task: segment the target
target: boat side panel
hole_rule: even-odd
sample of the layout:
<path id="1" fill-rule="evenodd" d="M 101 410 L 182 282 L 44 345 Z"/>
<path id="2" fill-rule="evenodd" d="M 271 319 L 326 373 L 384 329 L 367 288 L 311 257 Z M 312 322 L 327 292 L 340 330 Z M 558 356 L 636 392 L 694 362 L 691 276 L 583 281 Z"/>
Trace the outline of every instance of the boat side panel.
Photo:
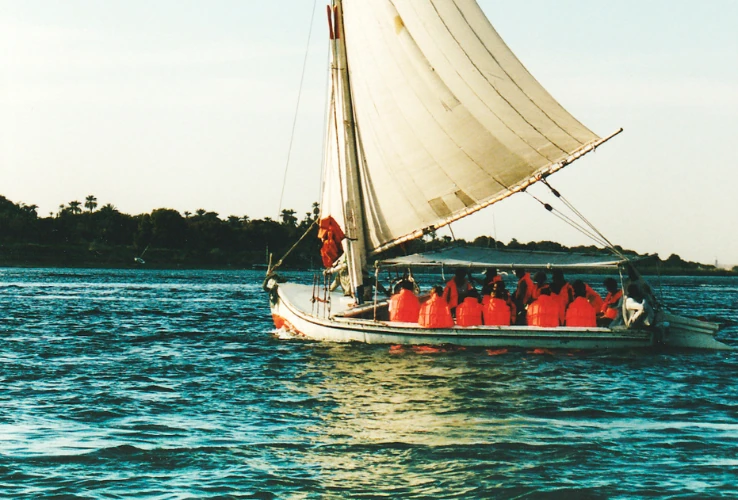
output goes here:
<path id="1" fill-rule="evenodd" d="M 337 342 L 358 342 L 375 344 L 428 345 L 451 344 L 472 347 L 509 347 L 565 349 L 616 349 L 648 347 L 652 345 L 652 337 L 646 332 L 636 332 L 628 331 L 616 332 L 605 329 L 535 329 L 522 327 L 500 328 L 489 327 L 473 328 L 459 328 L 436 330 L 426 330 L 396 323 L 391 324 L 344 319 L 340 321 L 317 318 L 299 309 L 279 292 L 277 302 L 271 305 L 276 325 L 280 325 L 310 339 Z"/>

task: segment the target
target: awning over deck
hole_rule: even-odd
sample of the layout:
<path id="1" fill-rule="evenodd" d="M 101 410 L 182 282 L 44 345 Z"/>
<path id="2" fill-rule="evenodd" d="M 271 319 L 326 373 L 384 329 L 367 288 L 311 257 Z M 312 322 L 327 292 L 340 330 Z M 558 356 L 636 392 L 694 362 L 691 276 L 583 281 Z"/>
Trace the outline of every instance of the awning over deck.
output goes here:
<path id="1" fill-rule="evenodd" d="M 487 248 L 469 247 L 455 247 L 442 250 L 415 254 L 378 261 L 378 265 L 383 268 L 402 267 L 447 267 L 454 268 L 458 267 L 479 269 L 488 268 L 508 269 L 523 268 L 539 268 L 602 269 L 615 268 L 628 261 L 616 256 L 608 255 L 594 254 L 512 250 L 500 250 Z"/>

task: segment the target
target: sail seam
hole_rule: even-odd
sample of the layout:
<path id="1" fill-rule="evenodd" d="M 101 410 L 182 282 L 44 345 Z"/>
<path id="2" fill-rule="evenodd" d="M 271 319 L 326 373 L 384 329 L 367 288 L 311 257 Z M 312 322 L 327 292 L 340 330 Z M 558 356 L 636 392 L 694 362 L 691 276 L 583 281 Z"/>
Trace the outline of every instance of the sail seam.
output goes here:
<path id="1" fill-rule="evenodd" d="M 458 149 L 482 174 L 505 189 L 509 189 L 507 185 L 500 180 L 497 176 L 488 171 L 467 152 L 449 133 L 437 117 L 420 97 L 414 87 L 411 87 L 416 98 L 422 109 L 424 109 L 430 118 L 438 125 L 438 129 L 446 136 L 451 143 L 455 145 Z M 418 135 L 414 134 L 428 155 L 448 178 L 454 182 L 456 188 L 448 192 L 452 194 L 462 188 L 457 181 L 453 178 L 436 157 L 426 146 Z M 404 76 L 406 81 L 411 81 L 406 72 L 396 61 L 391 61 L 397 68 L 398 72 Z M 410 39 L 416 46 L 418 45 L 410 31 L 405 26 L 405 32 Z M 389 2 L 398 14 L 399 12 L 393 2 Z M 397 104 L 399 102 L 394 93 L 390 92 Z M 407 116 L 402 112 L 404 120 L 409 123 Z M 430 61 L 424 57 L 424 59 L 430 66 Z M 448 88 L 445 83 L 439 78 L 442 84 Z M 396 109 L 401 110 L 401 108 L 398 104 Z"/>
<path id="2" fill-rule="evenodd" d="M 562 131 L 580 145 L 586 144 L 579 139 L 563 125 L 548 114 L 538 103 L 534 98 L 528 95 L 518 83 L 518 82 L 510 78 L 515 85 L 529 100 L 536 108 Z M 528 73 L 533 81 L 541 87 L 556 106 L 562 110 L 567 111 L 563 107 L 538 81 L 532 73 L 528 71 L 524 64 L 517 58 L 504 40 L 498 34 L 499 40 L 510 52 L 523 69 Z M 456 0 L 453 1 L 454 5 L 457 9 L 462 17 L 467 23 L 474 34 L 491 58 L 496 61 L 502 70 L 509 76 L 509 74 L 497 60 L 493 53 L 471 25 L 463 11 L 459 6 Z M 590 130 L 572 115 L 568 115 L 581 127 L 588 131 Z M 484 19 L 489 24 L 488 18 L 484 17 Z M 496 30 L 490 25 L 495 34 Z"/>
<path id="3" fill-rule="evenodd" d="M 568 136 L 581 146 L 583 143 L 574 137 L 553 119 L 526 93 L 513 77 L 509 73 L 481 39 L 475 29 L 471 26 L 463 12 L 454 0 L 453 5 L 467 24 L 471 32 L 484 48 L 489 55 L 497 64 L 501 70 L 515 86 L 536 108 L 557 127 Z M 468 55 L 456 37 L 451 31 L 445 21 L 441 16 L 436 7 L 432 1 L 431 4 L 438 15 L 439 20 L 444 24 L 450 35 L 465 54 L 467 54 L 467 58 L 472 65 L 485 80 L 489 83 L 491 88 L 520 116 L 522 120 L 563 153 L 568 155 L 568 151 L 551 138 L 527 119 L 507 98 L 502 95 L 472 59 Z M 533 145 L 529 144 L 530 148 L 537 149 Z"/>
<path id="4" fill-rule="evenodd" d="M 539 156 L 544 160 L 549 161 L 553 161 L 535 147 L 530 144 L 515 130 L 494 111 L 477 92 L 477 91 L 467 84 L 468 90 L 480 101 L 478 102 L 484 103 L 484 106 L 513 136 L 517 137 L 520 142 L 526 146 L 528 150 L 533 152 Z M 464 80 L 463 76 L 456 70 L 453 64 L 448 64 L 458 76 L 462 80 Z M 449 32 L 448 28 L 441 18 L 441 21 L 446 28 L 450 36 L 456 41 L 455 37 Z M 509 102 L 497 92 L 497 95 L 502 99 L 512 108 Z M 450 63 L 444 52 L 439 50 L 442 55 L 446 61 Z M 396 10 L 397 8 L 394 0 L 390 0 L 391 3 Z M 413 6 L 412 2 L 408 2 L 409 6 Z M 417 10 L 413 7 L 411 7 L 417 14 Z M 554 144 L 557 148 L 561 150 L 561 149 L 558 145 Z M 436 10 L 436 14 L 438 14 L 437 10 L 435 9 L 435 5 L 433 5 L 434 10 Z M 454 93 L 454 97 L 458 100 L 458 98 Z M 514 110 L 515 112 L 519 114 L 518 110 Z M 562 150 L 563 153 L 568 153 L 564 150 Z M 416 17 L 420 19 L 420 15 Z M 465 107 L 469 109 L 466 105 Z M 523 118 L 524 122 L 526 120 Z M 464 52 L 462 48 L 462 52 Z M 449 87 L 449 91 L 451 90 Z"/>

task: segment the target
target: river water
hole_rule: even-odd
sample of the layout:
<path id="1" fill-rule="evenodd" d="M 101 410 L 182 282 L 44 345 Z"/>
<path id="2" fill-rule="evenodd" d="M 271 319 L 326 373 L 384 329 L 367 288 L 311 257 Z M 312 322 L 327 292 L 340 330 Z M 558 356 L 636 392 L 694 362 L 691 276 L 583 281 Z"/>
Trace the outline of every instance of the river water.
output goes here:
<path id="1" fill-rule="evenodd" d="M 521 351 L 491 357 L 484 349 L 430 354 L 392 350 L 387 346 L 339 345 L 275 336 L 259 272 L 0 269 L 0 496 L 6 498 L 442 498 L 738 498 L 738 352 L 681 352 L 635 351 L 611 353 L 562 352 L 537 354 Z M 738 346 L 738 278 L 663 278 L 663 294 L 676 310 L 722 323 L 719 339 Z M 307 272 L 296 278 L 310 281 Z"/>

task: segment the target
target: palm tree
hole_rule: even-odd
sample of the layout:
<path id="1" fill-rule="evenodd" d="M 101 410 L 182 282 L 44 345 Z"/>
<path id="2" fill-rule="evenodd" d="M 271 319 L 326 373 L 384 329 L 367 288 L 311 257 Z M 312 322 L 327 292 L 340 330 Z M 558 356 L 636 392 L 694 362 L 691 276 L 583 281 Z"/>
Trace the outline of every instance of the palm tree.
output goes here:
<path id="1" fill-rule="evenodd" d="M 30 205 L 28 205 L 21 203 L 20 208 L 25 212 L 33 217 L 37 217 L 37 212 L 38 206 L 34 204 Z"/>
<path id="2" fill-rule="evenodd" d="M 69 202 L 69 209 L 72 214 L 78 214 L 82 212 L 81 208 L 80 207 L 81 203 L 78 201 L 74 200 L 74 201 Z"/>
<path id="3" fill-rule="evenodd" d="M 86 197 L 86 201 L 84 205 L 90 212 L 91 213 L 97 206 L 97 198 L 93 195 L 89 195 Z"/>
<path id="4" fill-rule="evenodd" d="M 116 212 L 117 208 L 113 205 L 108 203 L 109 204 L 104 205 L 100 208 L 100 212 L 111 213 Z"/>
<path id="5" fill-rule="evenodd" d="M 201 208 L 196 210 L 196 215 L 200 217 L 204 216 L 204 215 L 208 212 L 204 209 Z"/>
<path id="6" fill-rule="evenodd" d="M 191 216 L 191 212 L 187 211 L 185 211 L 184 214 L 185 218 L 189 218 Z"/>

